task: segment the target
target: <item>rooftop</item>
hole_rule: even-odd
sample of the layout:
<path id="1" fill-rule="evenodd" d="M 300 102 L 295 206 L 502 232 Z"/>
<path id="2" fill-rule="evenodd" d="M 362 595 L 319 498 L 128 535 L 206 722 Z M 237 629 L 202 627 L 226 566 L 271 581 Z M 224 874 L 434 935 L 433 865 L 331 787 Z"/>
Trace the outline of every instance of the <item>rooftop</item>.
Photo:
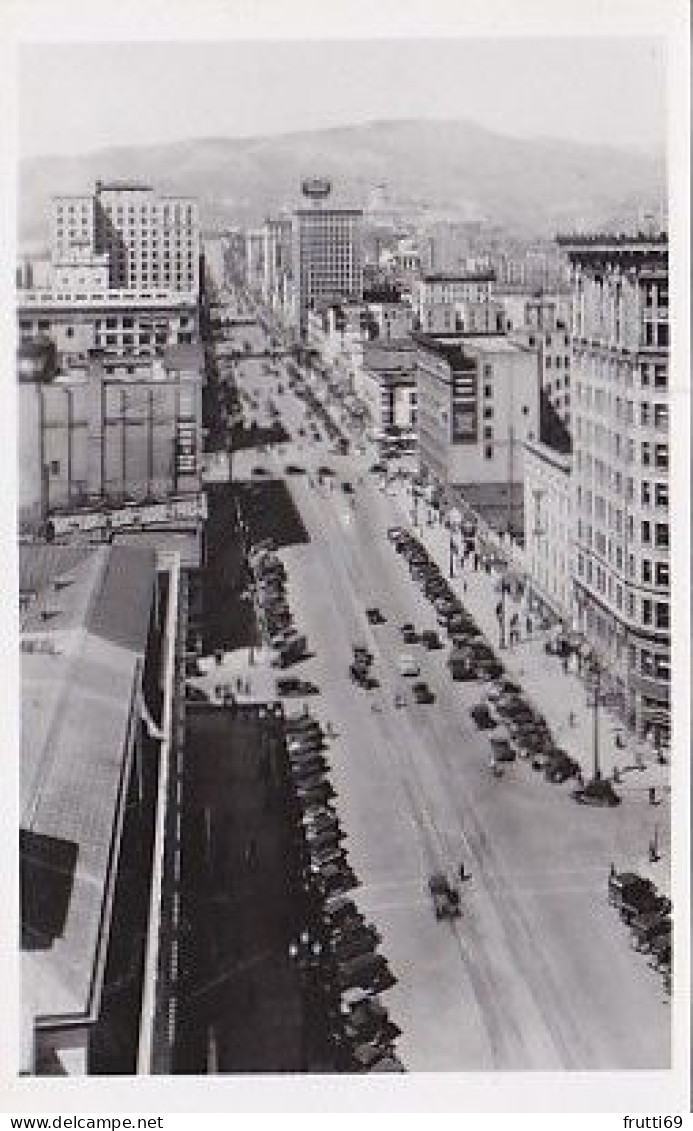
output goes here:
<path id="1" fill-rule="evenodd" d="M 155 577 L 155 556 L 152 551 L 118 546 L 85 548 L 24 546 L 19 572 L 23 586 L 39 590 L 21 616 L 21 717 L 20 798 L 22 895 L 22 997 L 35 1017 L 89 1018 L 97 1005 L 109 926 L 109 898 L 119 858 L 119 815 L 124 801 L 141 669 L 144 660 Z"/>
<path id="2" fill-rule="evenodd" d="M 482 270 L 484 271 L 455 273 L 425 273 L 423 276 L 423 283 L 494 282 L 496 277 L 494 270 Z"/>

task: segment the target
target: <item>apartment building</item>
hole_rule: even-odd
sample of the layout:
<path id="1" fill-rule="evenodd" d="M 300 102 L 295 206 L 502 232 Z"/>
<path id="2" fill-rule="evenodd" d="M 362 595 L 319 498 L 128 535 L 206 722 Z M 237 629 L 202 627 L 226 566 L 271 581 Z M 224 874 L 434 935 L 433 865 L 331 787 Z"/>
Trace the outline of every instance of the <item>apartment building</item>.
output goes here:
<path id="1" fill-rule="evenodd" d="M 636 236 L 561 236 L 558 241 L 573 267 L 572 371 L 576 539 L 574 584 L 578 625 L 615 680 L 626 716 L 639 733 L 660 735 L 668 729 L 671 651 L 669 470 L 670 466 L 669 387 L 668 237 L 640 234 Z"/>

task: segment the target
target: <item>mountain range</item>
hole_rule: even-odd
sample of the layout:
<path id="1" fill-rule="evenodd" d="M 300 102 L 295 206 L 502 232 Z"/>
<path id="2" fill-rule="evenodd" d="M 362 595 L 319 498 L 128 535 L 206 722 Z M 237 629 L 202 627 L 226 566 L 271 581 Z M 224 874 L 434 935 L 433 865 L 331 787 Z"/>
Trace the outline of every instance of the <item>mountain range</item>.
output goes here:
<path id="1" fill-rule="evenodd" d="M 92 191 L 95 180 L 145 180 L 164 193 L 184 193 L 199 197 L 202 227 L 255 224 L 298 201 L 302 177 L 317 174 L 331 177 L 338 199 L 366 207 L 379 186 L 384 186 L 388 206 L 403 213 L 481 220 L 524 237 L 551 237 L 556 231 L 632 222 L 645 212 L 660 213 L 666 189 L 665 158 L 554 139 L 521 139 L 495 133 L 467 121 L 411 121 L 373 123 L 277 136 L 199 139 L 143 147 L 105 148 L 75 157 L 38 157 L 19 163 L 19 246 L 46 242 L 46 208 L 50 194 Z"/>

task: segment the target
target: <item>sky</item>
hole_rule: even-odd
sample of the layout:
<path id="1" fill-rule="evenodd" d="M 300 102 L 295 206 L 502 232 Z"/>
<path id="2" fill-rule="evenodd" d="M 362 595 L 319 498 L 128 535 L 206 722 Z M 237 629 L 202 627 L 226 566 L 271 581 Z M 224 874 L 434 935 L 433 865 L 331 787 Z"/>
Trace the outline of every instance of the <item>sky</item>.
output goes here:
<path id="1" fill-rule="evenodd" d="M 196 137 L 247 137 L 321 128 L 384 119 L 464 119 L 518 138 L 546 136 L 648 152 L 665 150 L 665 68 L 661 43 L 655 39 L 617 38 L 586 39 L 573 36 L 559 39 L 478 39 L 323 41 L 47 44 L 21 44 L 19 58 L 19 156 L 77 155 L 104 147 L 154 144 Z"/>

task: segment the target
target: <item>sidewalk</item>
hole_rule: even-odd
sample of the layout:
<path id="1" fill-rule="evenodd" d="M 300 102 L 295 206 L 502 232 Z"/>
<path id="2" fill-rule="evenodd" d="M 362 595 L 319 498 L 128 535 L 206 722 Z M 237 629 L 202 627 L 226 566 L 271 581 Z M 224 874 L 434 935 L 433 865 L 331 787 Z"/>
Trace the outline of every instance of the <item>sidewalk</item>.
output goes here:
<path id="1" fill-rule="evenodd" d="M 474 569 L 470 557 L 465 564 L 457 557 L 452 587 L 499 655 L 509 673 L 518 680 L 529 698 L 544 714 L 556 740 L 581 765 L 586 781 L 593 775 L 593 709 L 588 704 L 588 690 L 580 677 L 573 671 L 564 672 L 562 662 L 558 657 L 546 654 L 543 646 L 548 635 L 540 629 L 537 614 L 531 616 L 533 632 L 527 633 L 527 607 L 523 599 L 516 600 L 508 593 L 505 599 L 505 649 L 500 648 L 500 627 L 496 612 L 500 599 L 498 570 Z M 612 777 L 615 769 L 621 778 L 616 790 L 625 798 L 629 795 L 647 799 L 650 787 L 655 787 L 657 800 L 669 793 L 669 767 L 658 763 L 653 752 L 645 756 L 644 769 L 639 769 L 632 737 L 626 733 L 604 707 L 599 708 L 599 765 L 603 777 Z M 430 526 L 427 521 L 427 508 L 420 505 L 418 533 L 423 543 L 446 576 L 449 572 L 449 532 L 437 517 Z M 411 525 L 411 502 L 407 490 L 400 486 L 389 490 L 407 521 Z M 517 613 L 520 635 L 519 643 L 508 646 L 510 619 Z M 617 733 L 622 736 L 626 746 L 620 749 L 616 744 Z"/>

